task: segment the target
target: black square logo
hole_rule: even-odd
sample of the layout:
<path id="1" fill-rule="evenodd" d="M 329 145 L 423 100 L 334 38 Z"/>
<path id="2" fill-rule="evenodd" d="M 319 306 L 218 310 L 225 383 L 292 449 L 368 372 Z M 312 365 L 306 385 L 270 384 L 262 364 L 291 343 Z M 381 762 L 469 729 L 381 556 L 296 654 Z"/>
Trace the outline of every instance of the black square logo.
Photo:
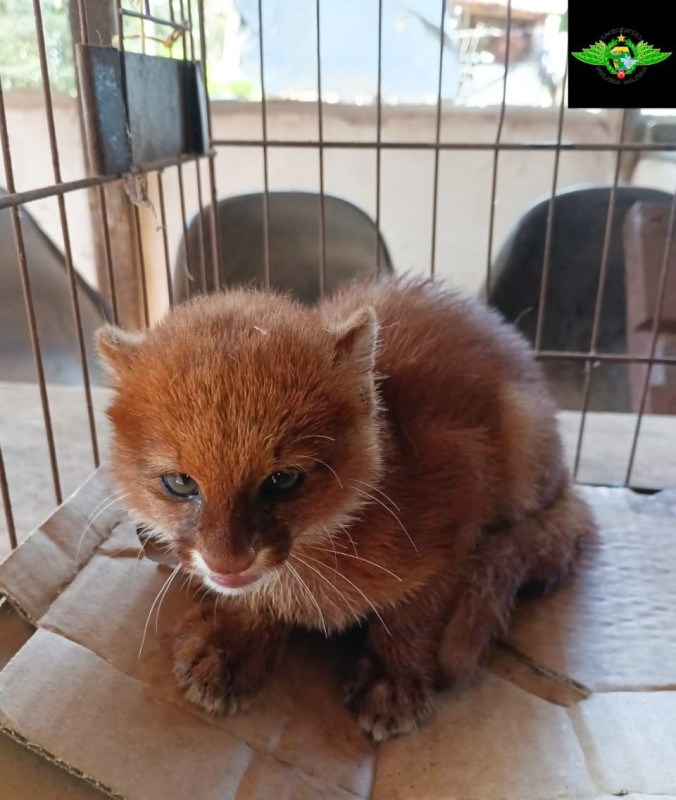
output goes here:
<path id="1" fill-rule="evenodd" d="M 591 11 L 578 0 L 570 0 L 568 16 L 569 32 L 569 67 L 568 104 L 570 108 L 670 108 L 676 106 L 676 53 L 672 53 L 675 38 L 666 19 L 659 21 L 659 13 L 634 11 L 628 6 L 623 14 L 610 9 L 606 15 L 596 9 Z"/>

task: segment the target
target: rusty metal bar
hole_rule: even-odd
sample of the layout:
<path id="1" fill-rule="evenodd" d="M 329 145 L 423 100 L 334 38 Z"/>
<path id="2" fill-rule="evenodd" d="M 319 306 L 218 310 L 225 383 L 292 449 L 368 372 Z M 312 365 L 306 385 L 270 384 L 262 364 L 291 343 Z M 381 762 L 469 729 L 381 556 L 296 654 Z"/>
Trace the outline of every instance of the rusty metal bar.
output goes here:
<path id="1" fill-rule="evenodd" d="M 37 189 L 20 192 L 9 192 L 4 196 L 0 198 L 0 210 L 46 198 L 59 196 L 78 190 L 92 188 L 119 180 L 125 174 L 142 174 L 173 166 L 190 162 L 215 155 L 214 151 L 210 151 L 204 154 L 182 154 L 151 162 L 134 168 L 128 173 L 120 173 L 81 179 L 54 184 Z"/>
<path id="2" fill-rule="evenodd" d="M 60 505 L 63 500 L 48 396 L 46 386 L 40 341 L 37 325 L 24 241 L 18 207 L 12 206 L 11 211 L 13 230 L 23 292 L 30 338 L 35 362 L 50 464 L 56 502 Z M 0 78 L 0 145 L 2 152 L 7 188 L 10 193 L 15 193 L 14 177 L 8 133 L 3 87 Z"/>
<path id="3" fill-rule="evenodd" d="M 570 143 L 551 141 L 525 143 L 503 142 L 440 142 L 438 146 L 435 142 L 391 141 L 371 142 L 367 141 L 331 140 L 323 139 L 323 149 L 363 149 L 408 150 L 417 151 L 432 150 L 436 149 L 454 151 L 545 151 L 559 149 L 563 152 L 676 152 L 676 144 L 656 144 L 633 142 L 619 144 L 589 143 Z M 318 140 L 250 139 L 232 139 L 214 138 L 211 143 L 212 147 L 261 147 L 265 144 L 269 148 L 317 148 Z"/>
<path id="4" fill-rule="evenodd" d="M 186 31 L 184 30 L 181 34 L 181 42 L 182 46 L 183 60 L 188 58 Z M 179 0 L 179 12 L 181 19 L 185 20 L 185 15 L 184 0 Z M 174 20 L 174 15 L 173 0 L 171 0 L 170 9 L 171 7 L 171 16 Z"/>
<path id="5" fill-rule="evenodd" d="M 96 187 L 102 184 L 115 181 L 120 177 L 117 175 L 104 176 L 74 180 L 44 187 L 37 189 L 20 192 L 11 192 L 0 198 L 0 210 L 20 205 L 38 200 L 65 194 L 74 191 Z"/>
<path id="6" fill-rule="evenodd" d="M 652 369 L 655 359 L 660 324 L 666 291 L 666 283 L 672 246 L 676 229 L 676 191 L 672 199 L 670 217 L 667 232 L 663 260 L 661 266 L 657 292 L 657 301 L 651 334 L 650 347 L 647 366 L 645 372 L 636 424 L 633 436 L 625 479 L 625 486 L 629 485 L 633 468 L 649 388 Z"/>
<path id="7" fill-rule="evenodd" d="M 203 293 L 207 293 L 208 289 L 208 283 L 206 263 L 206 237 L 204 227 L 204 212 L 201 175 L 199 168 L 199 163 L 195 162 L 196 169 L 195 171 L 197 188 L 198 204 L 199 247 L 201 268 L 202 272 L 202 287 Z M 214 278 L 214 291 L 218 290 L 219 286 L 218 265 L 212 264 L 212 271 Z"/>
<path id="8" fill-rule="evenodd" d="M 442 102 L 443 62 L 445 43 L 445 32 L 446 0 L 442 0 L 441 7 L 439 61 L 438 86 L 435 125 L 435 140 L 434 161 L 433 195 L 430 270 L 430 276 L 435 277 L 436 257 L 437 231 L 438 196 L 439 174 L 439 165 L 440 151 L 438 146 L 440 142 Z"/>
<path id="9" fill-rule="evenodd" d="M 322 87 L 321 56 L 321 35 L 320 8 L 321 0 L 316 0 L 316 45 L 317 67 L 318 139 L 319 173 L 320 205 L 319 236 L 319 257 L 320 261 L 319 282 L 319 297 L 324 296 L 326 283 L 326 252 L 325 191 L 324 168 L 324 134 Z"/>
<path id="10" fill-rule="evenodd" d="M 11 501 L 2 451 L 2 447 L 0 445 L 0 493 L 2 497 L 2 501 L 9 539 L 11 548 L 15 549 L 18 544 L 14 519 L 12 509 Z"/>
<path id="11" fill-rule="evenodd" d="M 221 246 L 220 239 L 220 234 L 218 218 L 218 198 L 215 168 L 215 156 L 211 155 L 208 159 L 209 179 L 210 194 L 211 200 L 210 206 L 211 226 L 211 245 L 214 262 L 219 265 L 219 275 L 220 273 L 220 250 Z"/>
<path id="12" fill-rule="evenodd" d="M 84 45 L 88 43 L 88 29 L 86 5 L 85 0 L 77 0 L 77 4 L 81 39 L 81 43 Z"/>
<path id="13" fill-rule="evenodd" d="M 590 355 L 595 355 L 603 302 L 610 248 L 610 240 L 615 209 L 615 198 L 620 174 L 622 154 L 619 150 L 617 154 L 613 181 L 610 192 L 608 209 L 601 260 L 592 327 L 591 340 L 589 350 Z M 579 469 L 583 439 L 590 396 L 592 377 L 591 364 L 587 362 L 585 372 L 585 379 L 583 393 L 583 404 L 574 462 L 573 477 L 577 477 Z M 619 141 L 624 139 L 626 123 L 628 118 L 627 111 L 623 109 L 622 114 Z"/>
<path id="14" fill-rule="evenodd" d="M 501 139 L 506 111 L 506 97 L 509 66 L 512 19 L 512 0 L 507 0 L 505 63 L 502 91 L 502 96 L 494 149 L 489 219 L 487 258 L 485 290 L 486 296 L 490 296 L 491 280 L 491 273 L 493 254 L 494 228 L 498 171 Z"/>
<path id="15" fill-rule="evenodd" d="M 214 158 L 213 154 L 209 159 L 209 174 L 211 233 L 211 245 L 213 262 L 218 265 L 219 274 L 220 276 L 220 237 L 218 217 L 218 201 Z M 208 86 L 207 55 L 207 47 L 205 25 L 204 0 L 198 0 L 200 45 L 200 53 L 205 87 Z M 208 137 L 210 142 L 212 135 L 212 124 L 211 111 L 207 93 L 207 119 Z M 215 287 L 218 290 L 220 284 Z"/>
<path id="16" fill-rule="evenodd" d="M 121 0 L 115 0 L 115 4 L 118 22 L 118 42 L 120 54 L 121 87 L 127 127 L 127 138 L 129 138 L 129 107 L 127 87 L 125 51 L 124 40 L 124 10 L 121 4 Z"/>
<path id="17" fill-rule="evenodd" d="M 267 103 L 265 85 L 264 52 L 264 36 L 262 0 L 258 0 L 259 46 L 260 79 L 261 85 L 261 105 L 262 143 L 264 190 L 263 199 L 263 252 L 264 284 L 266 288 L 270 289 L 270 247 L 269 243 L 270 231 L 269 198 L 269 159 L 267 145 Z"/>
<path id="18" fill-rule="evenodd" d="M 182 31 L 186 30 L 186 24 L 182 22 L 178 23 L 175 21 L 165 19 L 157 17 L 148 13 L 138 12 L 130 9 L 122 8 L 121 11 L 122 15 L 127 17 L 139 19 L 143 22 L 144 21 L 152 22 L 159 25 L 172 28 L 177 31 Z"/>
<path id="19" fill-rule="evenodd" d="M 188 24 L 188 28 L 187 32 L 189 37 L 190 45 L 190 60 L 194 61 L 195 57 L 194 34 L 193 29 L 192 6 L 192 0 L 185 0 L 187 8 Z M 181 4 L 181 10 L 183 10 L 183 4 L 184 0 L 180 0 Z"/>
<path id="20" fill-rule="evenodd" d="M 379 277 L 381 270 L 381 260 L 382 256 L 380 243 L 381 229 L 381 151 L 382 129 L 382 46 L 383 0 L 378 0 L 378 43 L 376 121 L 376 209 L 375 213 L 376 235 L 376 273 Z"/>
<path id="21" fill-rule="evenodd" d="M 160 215 L 165 261 L 165 267 L 169 307 L 172 308 L 174 304 L 173 285 L 171 264 L 168 237 L 166 211 L 162 172 L 156 172 L 157 178 L 158 190 L 160 209 Z"/>
<path id="22" fill-rule="evenodd" d="M 98 441 L 91 388 L 91 384 L 78 295 L 78 289 L 73 261 L 69 227 L 63 195 L 58 195 L 57 200 L 64 247 L 64 257 L 68 276 L 81 368 L 94 465 L 97 469 L 100 463 Z M 60 161 L 54 116 L 50 80 L 47 59 L 40 0 L 33 0 L 33 7 L 42 83 L 45 102 L 48 136 L 55 182 L 59 183 L 61 179 Z"/>
<path id="23" fill-rule="evenodd" d="M 99 185 L 98 190 L 104 248 L 111 301 L 112 306 L 113 320 L 115 324 L 119 324 L 119 318 L 116 287 L 114 273 L 110 235 L 107 212 L 107 202 L 105 194 L 105 189 L 103 185 Z"/>
<path id="24" fill-rule="evenodd" d="M 206 240 L 204 228 L 204 210 L 201 178 L 201 174 L 199 170 L 199 164 L 196 160 L 196 176 L 198 200 L 198 208 L 199 246 L 201 270 L 202 288 L 203 293 L 207 293 L 208 287 L 206 261 Z M 191 60 L 195 61 L 195 48 L 193 28 L 192 0 L 186 0 L 189 27 L 188 31 L 190 43 Z M 214 291 L 217 291 L 219 287 L 218 264 L 213 265 L 215 278 Z"/>
<path id="25" fill-rule="evenodd" d="M 190 257 L 190 247 L 188 233 L 184 184 L 182 164 L 178 164 L 177 167 L 179 190 L 179 196 L 181 211 L 181 216 L 183 236 L 185 263 L 186 279 L 188 298 L 192 297 L 192 284 L 193 277 L 190 268 L 191 264 Z"/>
<path id="26" fill-rule="evenodd" d="M 134 230 L 139 261 L 139 270 L 140 274 L 145 326 L 149 327 L 150 323 L 149 302 L 147 286 L 147 281 L 141 229 L 139 208 L 137 204 L 132 202 L 134 225 Z"/>
<path id="27" fill-rule="evenodd" d="M 541 348 L 543 330 L 544 326 L 546 299 L 550 267 L 555 202 L 556 198 L 561 150 L 559 145 L 555 151 L 553 168 L 551 196 L 547 213 L 543 262 L 539 295 L 534 346 L 537 351 Z M 565 90 L 567 79 L 567 63 L 566 65 L 563 78 L 557 130 L 557 141 L 560 145 L 562 137 L 565 103 Z"/>
<path id="28" fill-rule="evenodd" d="M 659 364 L 676 366 L 676 356 L 640 356 L 629 354 L 605 353 L 597 353 L 574 351 L 564 351 L 543 350 L 535 352 L 535 357 L 541 360 L 564 361 L 571 361 L 607 363 L 632 363 Z"/>

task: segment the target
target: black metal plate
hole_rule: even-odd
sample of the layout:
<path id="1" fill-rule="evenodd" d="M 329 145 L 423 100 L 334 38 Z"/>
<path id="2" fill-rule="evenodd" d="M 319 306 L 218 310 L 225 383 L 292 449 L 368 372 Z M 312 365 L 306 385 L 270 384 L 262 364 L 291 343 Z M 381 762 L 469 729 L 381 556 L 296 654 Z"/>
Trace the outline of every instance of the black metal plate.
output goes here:
<path id="1" fill-rule="evenodd" d="M 91 172 L 101 175 L 126 173 L 135 168 L 141 169 L 180 155 L 205 153 L 207 149 L 206 98 L 201 67 L 199 63 L 133 53 L 121 54 L 116 48 L 82 45 L 78 47 L 78 66 L 83 96 Z"/>

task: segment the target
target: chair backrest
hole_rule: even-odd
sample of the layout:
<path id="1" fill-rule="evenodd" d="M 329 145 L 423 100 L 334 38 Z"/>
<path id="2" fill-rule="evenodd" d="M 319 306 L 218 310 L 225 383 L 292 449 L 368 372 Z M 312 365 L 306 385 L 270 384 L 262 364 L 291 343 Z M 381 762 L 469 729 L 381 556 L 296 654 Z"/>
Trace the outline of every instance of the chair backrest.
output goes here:
<path id="1" fill-rule="evenodd" d="M 556 194 L 554 203 L 544 321 L 542 329 L 542 348 L 546 350 L 588 352 L 591 342 L 595 305 L 605 238 L 609 204 L 612 188 L 608 186 L 574 187 Z M 519 220 L 495 260 L 487 300 L 510 321 L 514 322 L 532 343 L 535 339 L 538 307 L 544 260 L 548 212 L 550 196 L 534 204 Z M 627 352 L 625 269 L 622 229 L 626 214 L 637 201 L 670 202 L 671 196 L 661 191 L 631 186 L 617 186 L 607 256 L 607 267 L 597 344 L 598 352 L 616 353 Z M 590 407 L 600 410 L 628 410 L 627 379 L 626 364 L 613 364 L 600 367 L 595 374 L 596 392 Z M 564 407 L 578 408 L 583 364 L 545 365 L 549 376 L 558 375 L 559 400 Z M 573 387 L 564 387 L 566 380 L 572 381 Z"/>
<path id="2" fill-rule="evenodd" d="M 320 296 L 321 237 L 321 195 L 304 192 L 273 192 L 268 194 L 267 206 L 270 282 L 272 289 L 288 292 L 304 303 L 311 304 Z M 324 196 L 324 217 L 325 287 L 328 292 L 351 280 L 377 274 L 378 250 L 380 251 L 380 272 L 387 274 L 393 271 L 388 250 L 373 221 L 364 212 L 345 200 L 328 195 Z M 221 200 L 216 204 L 220 260 L 218 273 L 219 287 L 264 285 L 264 224 L 266 217 L 264 193 L 254 193 Z M 211 210 L 207 208 L 190 222 L 186 241 L 181 243 L 177 260 L 175 295 L 180 302 L 190 294 L 201 292 L 204 270 L 207 292 L 215 286 L 211 242 Z"/>
<path id="3" fill-rule="evenodd" d="M 68 276 L 63 255 L 55 246 L 26 211 L 21 209 L 21 225 L 46 382 L 62 384 L 79 384 L 82 380 L 82 372 Z M 10 209 L 2 209 L 0 213 L 0 381 L 34 382 L 37 377 L 16 250 Z M 76 273 L 76 287 L 92 382 L 103 383 L 103 376 L 93 352 L 92 339 L 94 331 L 109 318 L 104 300 Z"/>

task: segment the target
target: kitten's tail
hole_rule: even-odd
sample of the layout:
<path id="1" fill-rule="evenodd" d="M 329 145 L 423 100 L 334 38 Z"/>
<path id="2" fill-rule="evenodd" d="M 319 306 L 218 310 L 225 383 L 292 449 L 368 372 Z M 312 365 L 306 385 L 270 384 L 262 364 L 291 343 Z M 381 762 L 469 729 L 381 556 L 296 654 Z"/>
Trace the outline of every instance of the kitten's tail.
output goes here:
<path id="1" fill-rule="evenodd" d="M 471 673 L 493 638 L 505 632 L 519 591 L 525 589 L 552 590 L 572 569 L 583 545 L 595 536 L 597 528 L 589 507 L 567 482 L 557 498 L 542 509 L 495 532 L 486 532 L 472 556 L 472 566 L 467 571 L 468 578 L 456 596 L 453 613 L 442 638 L 439 659 L 445 679 L 451 682 Z"/>

